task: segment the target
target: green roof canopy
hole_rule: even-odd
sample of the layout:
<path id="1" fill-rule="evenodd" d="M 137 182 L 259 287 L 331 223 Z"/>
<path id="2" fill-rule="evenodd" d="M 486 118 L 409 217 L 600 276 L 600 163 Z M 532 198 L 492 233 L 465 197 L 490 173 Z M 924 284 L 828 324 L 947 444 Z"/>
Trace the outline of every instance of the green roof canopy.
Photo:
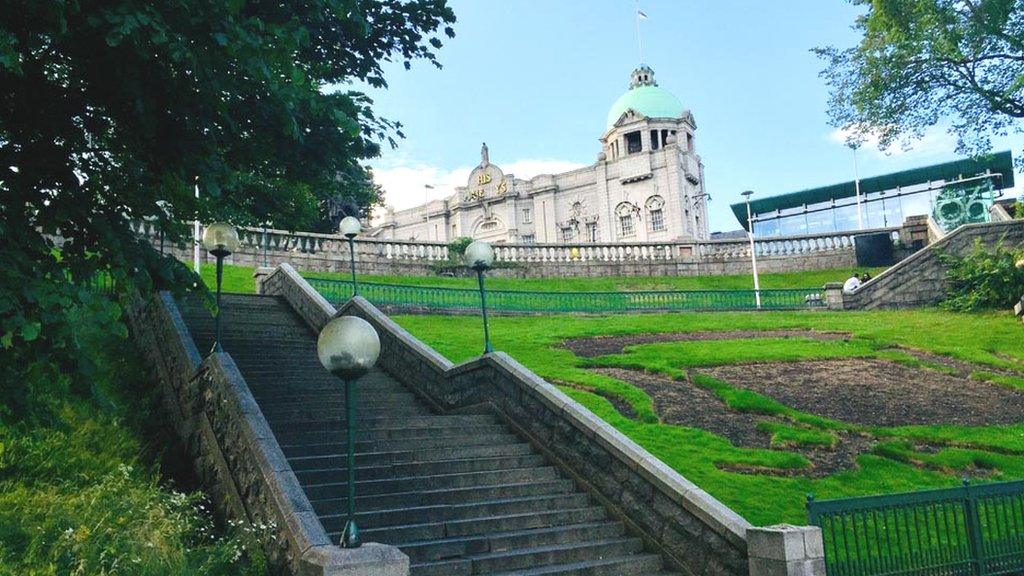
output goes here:
<path id="1" fill-rule="evenodd" d="M 1014 175 L 1011 151 L 1004 151 L 980 157 L 959 160 L 861 179 L 860 190 L 862 194 L 885 191 L 935 181 L 950 181 L 980 175 L 989 172 L 995 175 L 994 184 L 997 190 L 1014 187 Z M 837 184 L 753 200 L 749 204 L 754 215 L 785 209 L 857 196 L 855 180 Z M 744 201 L 729 206 L 743 227 L 747 229 L 746 207 Z"/>

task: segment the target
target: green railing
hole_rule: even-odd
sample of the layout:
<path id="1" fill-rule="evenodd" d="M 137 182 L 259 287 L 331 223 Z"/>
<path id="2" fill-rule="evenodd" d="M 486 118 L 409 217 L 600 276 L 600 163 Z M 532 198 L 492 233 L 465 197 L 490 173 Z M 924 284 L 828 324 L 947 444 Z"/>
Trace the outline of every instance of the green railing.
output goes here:
<path id="1" fill-rule="evenodd" d="M 755 292 L 751 290 L 690 290 L 668 291 L 594 292 L 563 292 L 487 290 L 487 308 L 497 311 L 529 313 L 548 312 L 587 313 L 684 311 L 705 310 L 743 310 L 756 309 Z M 479 291 L 471 288 L 451 288 L 359 282 L 359 294 L 377 306 L 385 306 L 445 310 L 474 310 L 480 307 Z M 821 289 L 774 289 L 760 291 L 762 309 L 803 309 L 824 307 L 823 296 Z M 329 301 L 338 302 L 350 298 L 353 286 L 349 281 L 308 278 L 308 282 Z"/>
<path id="2" fill-rule="evenodd" d="M 821 527 L 825 547 L 826 573 L 830 576 L 919 575 L 983 576 L 1024 573 L 1024 481 L 971 485 L 965 481 L 962 487 L 908 493 L 821 501 L 808 499 L 809 523 Z"/>

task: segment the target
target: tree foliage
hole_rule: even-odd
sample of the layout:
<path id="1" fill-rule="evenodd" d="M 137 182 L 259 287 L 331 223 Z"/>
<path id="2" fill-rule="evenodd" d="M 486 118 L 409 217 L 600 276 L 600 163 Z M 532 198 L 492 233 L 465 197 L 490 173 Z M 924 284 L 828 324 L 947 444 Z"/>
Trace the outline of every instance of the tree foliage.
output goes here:
<path id="1" fill-rule="evenodd" d="M 1001 239 L 995 247 L 988 248 L 977 239 L 971 251 L 962 259 L 946 255 L 940 257 L 947 267 L 947 279 L 949 283 L 948 296 L 942 303 L 943 307 L 957 311 L 969 311 L 981 309 L 1009 309 L 1024 296 L 1024 267 L 1017 267 L 1018 262 L 1024 262 L 1024 250 L 1007 246 Z"/>
<path id="2" fill-rule="evenodd" d="M 379 143 L 401 135 L 399 124 L 374 116 L 369 97 L 344 87 L 356 81 L 385 88 L 381 62 L 424 59 L 437 65 L 435 52 L 456 18 L 445 0 L 313 0 L 306 2 L 223 0 L 0 0 L 0 290 L 0 370 L 6 398 L 31 368 L 66 372 L 83 359 L 67 326 L 66 310 L 88 298 L 78 286 L 99 272 L 146 287 L 180 285 L 195 280 L 182 265 L 161 256 L 130 233 L 129 220 L 155 219 L 165 224 L 168 241 L 177 241 L 186 231 L 169 223 L 200 219 L 289 227 L 318 220 L 317 205 L 338 196 L 361 208 L 379 202 L 379 194 L 360 161 L 379 154 Z"/>
<path id="3" fill-rule="evenodd" d="M 989 151 L 991 137 L 1024 131 L 1024 0 L 850 0 L 853 4 L 866 7 L 867 13 L 856 20 L 855 28 L 864 35 L 858 47 L 846 49 L 831 47 L 814 49 L 829 64 L 822 74 L 831 88 L 830 113 L 833 125 L 852 129 L 854 140 L 876 135 L 882 148 L 920 138 L 929 127 L 944 125 L 958 138 L 958 152 L 975 154 Z"/>

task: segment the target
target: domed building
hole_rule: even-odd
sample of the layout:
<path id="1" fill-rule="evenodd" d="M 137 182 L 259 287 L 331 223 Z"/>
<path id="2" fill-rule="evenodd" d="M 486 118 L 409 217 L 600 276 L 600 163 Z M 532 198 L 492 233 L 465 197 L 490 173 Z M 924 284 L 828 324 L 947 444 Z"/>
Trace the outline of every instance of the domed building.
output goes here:
<path id="1" fill-rule="evenodd" d="M 373 234 L 384 239 L 448 242 L 462 236 L 499 243 L 630 243 L 708 239 L 707 196 L 704 186 L 703 165 L 695 147 L 696 124 L 690 111 L 670 92 L 659 86 L 651 68 L 643 65 L 632 72 L 628 90 L 612 104 L 600 140 L 602 147 L 593 165 L 564 173 L 539 175 L 527 180 L 503 172 L 499 166 L 491 163 L 486 143 L 482 146 L 480 164 L 472 171 L 466 186 L 457 188 L 454 195 L 410 209 L 388 213 Z"/>

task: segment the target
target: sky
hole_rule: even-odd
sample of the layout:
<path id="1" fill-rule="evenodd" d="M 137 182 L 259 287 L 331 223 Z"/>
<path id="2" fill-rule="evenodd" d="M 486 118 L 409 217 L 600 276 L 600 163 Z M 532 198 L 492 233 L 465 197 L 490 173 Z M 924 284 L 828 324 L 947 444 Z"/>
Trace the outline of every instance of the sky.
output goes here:
<path id="1" fill-rule="evenodd" d="M 369 163 L 385 192 L 385 203 L 399 210 L 451 195 L 478 162 L 481 142 L 488 143 L 491 161 L 518 178 L 565 171 L 595 162 L 609 107 L 628 88 L 629 74 L 640 62 L 635 16 L 638 6 L 649 18 L 641 22 L 642 60 L 654 69 L 659 85 L 676 95 L 693 114 L 697 122 L 696 148 L 704 163 L 712 232 L 739 228 L 727 205 L 739 201 L 742 190 L 755 190 L 755 197 L 775 195 L 854 179 L 854 162 L 841 134 L 827 123 L 827 89 L 819 74 L 825 65 L 809 49 L 819 46 L 851 47 L 859 40 L 852 26 L 859 9 L 841 0 L 788 0 L 781 2 L 743 0 L 452 0 L 456 35 L 437 52 L 442 70 L 420 60 L 408 71 L 399 63 L 385 65 L 386 91 L 356 86 L 373 98 L 378 115 L 401 122 L 405 136 L 394 150 L 385 145 L 381 157 Z M 868 145 L 858 153 L 859 175 L 864 177 L 956 159 L 954 137 L 937 128 L 909 150 L 897 148 L 881 152 Z M 996 139 L 994 149 L 1021 151 L 1024 137 Z"/>

